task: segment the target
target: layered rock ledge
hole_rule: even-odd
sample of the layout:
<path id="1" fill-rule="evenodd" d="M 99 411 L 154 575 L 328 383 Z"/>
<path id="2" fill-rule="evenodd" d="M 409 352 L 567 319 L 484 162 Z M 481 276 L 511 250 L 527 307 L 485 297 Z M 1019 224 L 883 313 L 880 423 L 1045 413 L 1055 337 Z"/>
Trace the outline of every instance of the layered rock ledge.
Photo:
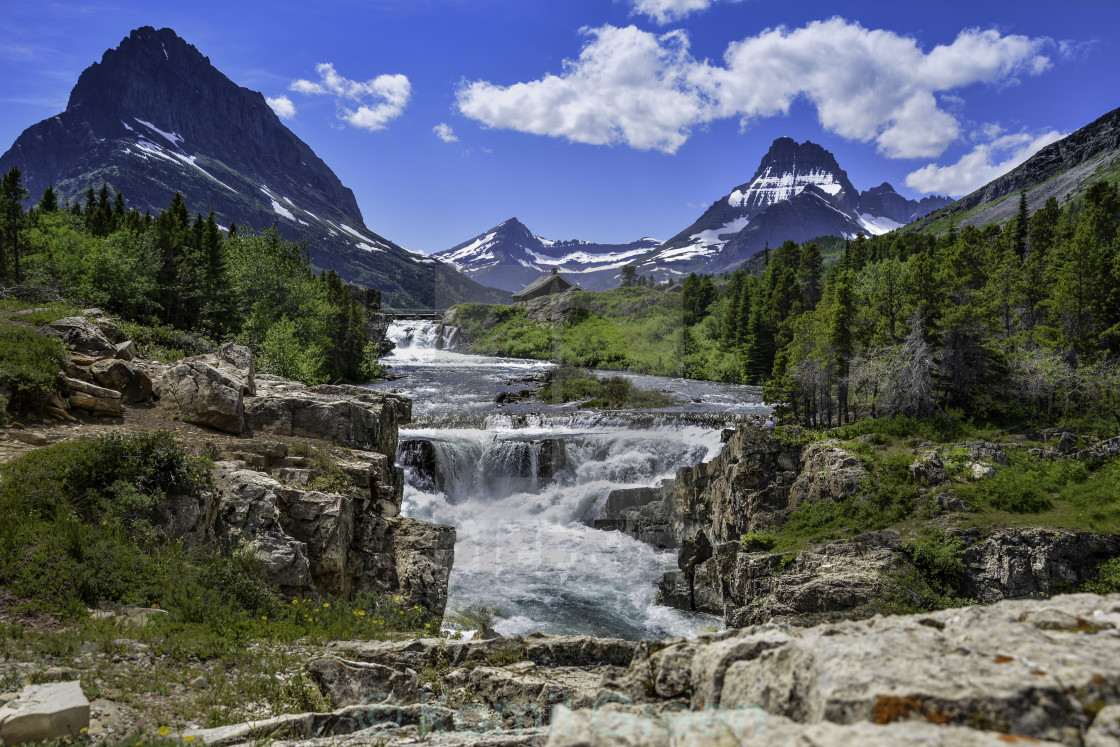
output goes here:
<path id="1" fill-rule="evenodd" d="M 338 643 L 331 653 L 308 663 L 313 678 L 341 709 L 333 714 L 289 716 L 257 724 L 189 732 L 210 744 L 246 744 L 268 733 L 278 737 L 277 744 L 407 744 L 424 737 L 434 744 L 521 745 L 712 745 L 902 744 L 965 745 L 1028 744 L 1116 745 L 1120 707 L 1120 595 L 1078 594 L 1043 600 L 1017 600 L 917 615 L 872 618 L 810 627 L 764 624 L 687 639 L 633 642 L 583 637 L 530 636 L 467 642 L 425 640 L 377 643 Z"/>

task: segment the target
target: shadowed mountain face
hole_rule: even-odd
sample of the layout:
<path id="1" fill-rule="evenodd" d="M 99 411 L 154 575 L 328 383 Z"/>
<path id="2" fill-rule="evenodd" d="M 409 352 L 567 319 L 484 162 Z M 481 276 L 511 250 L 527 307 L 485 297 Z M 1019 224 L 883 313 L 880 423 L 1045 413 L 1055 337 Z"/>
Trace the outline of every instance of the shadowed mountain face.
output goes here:
<path id="1" fill-rule="evenodd" d="M 690 272 L 722 272 L 734 269 L 768 244 L 775 246 L 788 239 L 799 242 L 826 235 L 853 237 L 858 233 L 881 234 L 901 226 L 951 202 L 947 197 L 927 197 L 919 202 L 901 197 L 887 182 L 860 194 L 830 152 L 811 142 L 800 143 L 785 137 L 775 140 L 751 179 L 714 202 L 699 219 L 637 263 L 639 273 L 684 275 Z"/>
<path id="2" fill-rule="evenodd" d="M 512 218 L 452 248 L 433 255 L 480 283 L 511 291 L 518 291 L 554 267 L 584 290 L 596 290 L 618 286 L 621 267 L 638 259 L 660 244 L 659 240 L 646 238 L 627 244 L 614 245 L 575 240 L 555 241 L 538 237 L 516 218 Z"/>
<path id="3" fill-rule="evenodd" d="M 209 59 L 170 30 L 142 27 L 84 71 L 72 91 L 66 110 L 27 129 L 0 159 L 0 169 L 20 168 L 33 201 L 52 183 L 62 199 L 80 200 L 91 183 L 97 189 L 103 181 L 123 193 L 129 206 L 158 213 L 178 190 L 192 210 L 205 214 L 212 207 L 221 226 L 236 224 L 261 229 L 274 225 L 289 239 L 306 239 L 311 259 L 318 267 L 337 270 L 346 280 L 381 289 L 387 306 L 428 307 L 463 300 L 498 300 L 503 294 L 474 283 L 442 263 L 412 254 L 366 228 L 353 194 L 318 156 L 280 121 L 260 93 L 236 85 L 210 64 Z"/>

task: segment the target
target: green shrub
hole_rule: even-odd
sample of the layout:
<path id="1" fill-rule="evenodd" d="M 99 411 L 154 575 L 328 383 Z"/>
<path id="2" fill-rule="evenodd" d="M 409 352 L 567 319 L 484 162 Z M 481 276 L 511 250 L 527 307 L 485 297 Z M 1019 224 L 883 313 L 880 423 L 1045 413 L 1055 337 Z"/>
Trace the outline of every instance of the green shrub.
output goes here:
<path id="1" fill-rule="evenodd" d="M 1120 593 L 1120 557 L 1103 562 L 1099 565 L 1097 579 L 1083 584 L 1080 590 L 1100 594 L 1111 594 Z"/>
<path id="2" fill-rule="evenodd" d="M 57 339 L 44 335 L 34 328 L 0 322 L 0 386 L 12 392 L 12 401 L 8 410 L 18 412 L 36 409 L 42 405 L 51 394 L 59 390 L 62 378 L 60 374 L 65 367 L 67 355 L 64 345 Z"/>
<path id="3" fill-rule="evenodd" d="M 198 332 L 181 330 L 168 326 L 149 326 L 129 321 L 119 321 L 118 326 L 126 338 L 135 342 L 147 356 L 165 363 L 174 363 L 185 357 L 207 354 L 216 351 L 218 347 L 215 342 Z"/>
<path id="4" fill-rule="evenodd" d="M 679 404 L 678 400 L 663 392 L 635 389 L 631 380 L 625 377 L 609 377 L 601 380 L 582 368 L 561 367 L 550 371 L 538 396 L 544 401 L 555 403 L 582 401 L 581 408 L 590 409 L 653 408 Z"/>
<path id="5" fill-rule="evenodd" d="M 955 592 L 966 570 L 963 560 L 964 542 L 958 538 L 946 536 L 942 530 L 934 527 L 925 527 L 917 538 L 904 540 L 902 548 L 932 588 L 941 593 Z"/>
<path id="6" fill-rule="evenodd" d="M 776 546 L 777 539 L 773 531 L 767 530 L 750 532 L 743 535 L 741 541 L 744 551 L 749 552 L 770 551 Z"/>

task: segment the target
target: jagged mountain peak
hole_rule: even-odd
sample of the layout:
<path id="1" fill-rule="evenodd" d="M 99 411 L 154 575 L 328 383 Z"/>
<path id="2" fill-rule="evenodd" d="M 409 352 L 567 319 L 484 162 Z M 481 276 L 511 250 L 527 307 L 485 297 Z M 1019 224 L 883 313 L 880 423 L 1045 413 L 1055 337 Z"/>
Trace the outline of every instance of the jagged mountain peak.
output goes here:
<path id="1" fill-rule="evenodd" d="M 812 185 L 822 190 L 846 205 L 857 198 L 857 193 L 831 152 L 810 141 L 799 144 L 790 137 L 781 137 L 774 141 L 762 159 L 752 179 L 736 188 L 726 199 L 730 207 L 742 209 L 748 219 L 775 203 L 791 199 L 807 186 Z"/>
<path id="2" fill-rule="evenodd" d="M 123 194 L 129 207 L 158 214 L 178 191 L 192 211 L 214 210 L 218 223 L 264 229 L 273 225 L 288 238 L 306 240 L 312 261 L 320 268 L 337 270 L 345 279 L 380 289 L 388 306 L 419 307 L 434 305 L 437 284 L 444 295 L 496 300 L 502 294 L 478 286 L 432 259 L 417 257 L 367 228 L 352 192 L 312 150 L 279 120 L 261 93 L 237 85 L 212 65 L 209 59 L 170 29 L 138 28 L 84 71 L 72 90 L 66 110 L 26 129 L 0 160 L 4 170 L 20 167 L 25 187 L 36 199 L 51 184 L 61 199 L 80 200 L 88 187 L 106 183 Z"/>
<path id="3" fill-rule="evenodd" d="M 863 194 L 872 195 L 897 194 L 897 192 L 891 184 L 885 181 L 878 186 L 865 191 Z"/>

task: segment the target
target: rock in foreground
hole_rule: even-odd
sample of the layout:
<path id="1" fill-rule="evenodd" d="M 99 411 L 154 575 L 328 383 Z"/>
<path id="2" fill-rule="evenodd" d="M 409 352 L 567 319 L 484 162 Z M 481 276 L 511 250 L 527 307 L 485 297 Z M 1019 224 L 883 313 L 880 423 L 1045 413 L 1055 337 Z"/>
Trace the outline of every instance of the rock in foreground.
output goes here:
<path id="1" fill-rule="evenodd" d="M 309 662 L 312 677 L 343 709 L 332 714 L 281 717 L 293 727 L 276 744 L 411 744 L 422 737 L 440 745 L 643 745 L 980 745 L 1021 744 L 1116 745 L 1120 721 L 1120 595 L 1078 594 L 1043 600 L 1020 600 L 900 617 L 881 617 L 801 628 L 768 624 L 710 634 L 696 639 L 632 642 L 584 637 L 529 636 L 469 642 L 429 640 L 335 644 L 337 654 Z M 209 743 L 246 743 L 283 725 L 278 718 L 268 723 L 194 732 Z"/>

